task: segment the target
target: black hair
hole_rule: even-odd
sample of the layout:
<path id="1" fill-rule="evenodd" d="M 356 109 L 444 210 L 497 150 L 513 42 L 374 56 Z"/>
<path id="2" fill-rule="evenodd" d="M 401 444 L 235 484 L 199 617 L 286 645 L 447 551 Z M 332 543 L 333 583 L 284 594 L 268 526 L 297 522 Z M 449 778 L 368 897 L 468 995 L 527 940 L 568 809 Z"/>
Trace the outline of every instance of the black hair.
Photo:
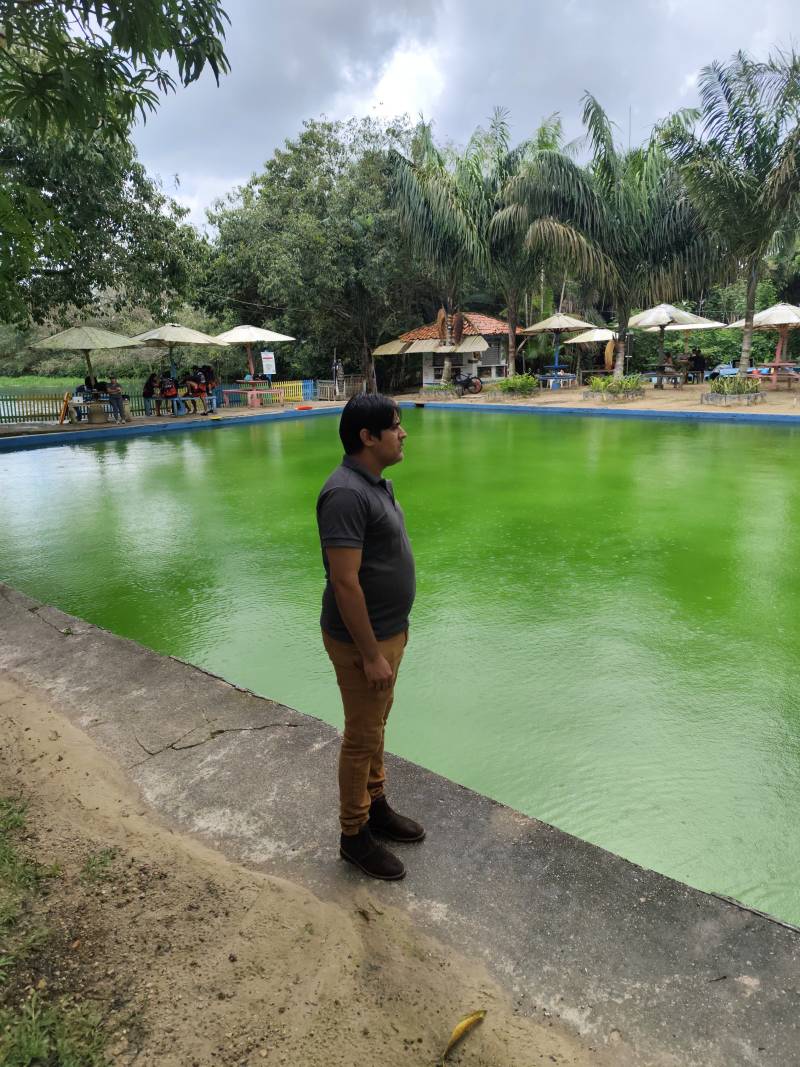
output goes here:
<path id="1" fill-rule="evenodd" d="M 384 430 L 391 428 L 400 414 L 395 402 L 390 398 L 381 394 L 359 394 L 350 398 L 342 413 L 339 426 L 339 434 L 346 454 L 353 455 L 362 451 L 364 446 L 359 433 L 363 429 L 367 429 L 372 437 L 379 438 Z"/>

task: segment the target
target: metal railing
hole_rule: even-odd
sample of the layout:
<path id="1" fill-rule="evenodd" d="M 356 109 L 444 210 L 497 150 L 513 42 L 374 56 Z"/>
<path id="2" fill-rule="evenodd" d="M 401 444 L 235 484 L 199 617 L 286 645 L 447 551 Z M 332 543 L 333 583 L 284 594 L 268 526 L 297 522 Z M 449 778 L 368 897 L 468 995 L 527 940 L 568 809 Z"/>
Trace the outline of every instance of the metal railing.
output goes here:
<path id="1" fill-rule="evenodd" d="M 317 383 L 311 379 L 286 382 L 273 381 L 272 386 L 267 382 L 256 381 L 219 386 L 214 390 L 217 408 L 225 407 L 246 407 L 251 402 L 256 406 L 264 406 L 278 402 L 277 397 L 281 394 L 280 403 L 286 401 L 295 402 L 317 399 Z M 0 393 L 0 424 L 31 422 L 58 422 L 63 407 L 65 391 L 28 393 L 11 391 Z M 123 390 L 127 398 L 131 415 L 143 417 L 146 413 L 141 387 L 135 391 Z M 162 413 L 170 415 L 172 408 L 171 399 L 162 398 L 160 404 Z M 250 392 L 258 393 L 258 402 L 249 401 Z M 82 403 L 82 397 L 70 394 L 76 403 Z M 156 410 L 158 397 L 152 397 L 152 408 Z M 199 396 L 196 400 L 198 409 L 203 410 Z M 180 400 L 186 401 L 186 397 L 181 395 Z M 104 394 L 101 399 L 105 402 Z"/>
<path id="2" fill-rule="evenodd" d="M 42 422 L 58 421 L 63 406 L 64 398 L 63 392 L 61 395 L 54 394 L 0 395 L 0 424 L 8 424 L 18 422 Z"/>

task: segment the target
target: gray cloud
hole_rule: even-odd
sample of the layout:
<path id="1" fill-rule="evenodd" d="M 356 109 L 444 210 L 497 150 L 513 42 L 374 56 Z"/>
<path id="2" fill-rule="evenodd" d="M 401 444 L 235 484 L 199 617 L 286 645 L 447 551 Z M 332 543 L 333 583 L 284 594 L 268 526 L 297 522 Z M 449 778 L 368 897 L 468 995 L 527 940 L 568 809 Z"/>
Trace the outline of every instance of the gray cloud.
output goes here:
<path id="1" fill-rule="evenodd" d="M 227 49 L 233 70 L 217 88 L 210 76 L 164 100 L 158 112 L 134 135 L 144 163 L 170 186 L 172 174 L 181 175 L 180 195 L 192 208 L 195 222 L 210 201 L 257 170 L 283 140 L 296 134 L 304 118 L 365 112 L 379 103 L 371 98 L 398 52 L 411 57 L 408 76 L 395 72 L 390 102 L 400 111 L 424 106 L 441 138 L 461 141 L 499 105 L 509 109 L 515 136 L 526 136 L 546 114 L 561 112 L 568 137 L 580 134 L 581 93 L 589 89 L 620 125 L 620 140 L 627 140 L 629 113 L 632 141 L 642 140 L 654 123 L 672 110 L 697 103 L 694 80 L 702 65 L 742 48 L 764 56 L 774 44 L 790 45 L 795 0 L 767 0 L 756 6 L 742 0 L 564 0 L 556 4 L 507 0 L 491 5 L 482 0 L 401 0 L 388 9 L 374 0 L 226 1 L 231 21 Z M 425 56 L 428 66 L 415 74 L 414 57 Z M 425 75 L 437 83 L 428 93 L 420 80 Z"/>

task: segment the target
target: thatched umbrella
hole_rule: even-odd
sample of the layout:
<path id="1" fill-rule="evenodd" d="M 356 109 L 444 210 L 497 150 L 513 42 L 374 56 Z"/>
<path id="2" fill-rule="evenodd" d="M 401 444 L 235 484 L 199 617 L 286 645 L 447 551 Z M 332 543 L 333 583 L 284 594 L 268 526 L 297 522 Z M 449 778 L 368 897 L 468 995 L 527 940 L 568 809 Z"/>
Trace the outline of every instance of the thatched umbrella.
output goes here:
<path id="1" fill-rule="evenodd" d="M 782 358 L 786 348 L 789 330 L 800 328 L 800 307 L 786 303 L 780 303 L 756 314 L 753 320 L 753 329 L 762 331 L 767 330 L 777 330 L 779 334 L 774 363 L 780 364 L 793 363 Z M 746 320 L 742 319 L 731 324 L 729 328 L 743 328 Z"/>
<path id="2" fill-rule="evenodd" d="M 609 351 L 613 351 L 614 342 L 616 342 L 618 334 L 606 328 L 593 328 L 565 341 L 564 344 L 577 345 L 601 343 L 605 342 L 607 349 L 609 344 L 613 346 Z M 580 355 L 579 355 L 576 365 L 576 375 L 580 368 Z M 607 359 L 606 365 L 607 369 L 611 369 Z"/>
<path id="3" fill-rule="evenodd" d="M 90 355 L 93 350 L 113 349 L 138 346 L 138 341 L 116 333 L 93 327 L 82 326 L 71 328 L 32 344 L 30 348 L 60 351 L 82 351 L 85 357 L 89 378 L 92 383 L 96 382 Z"/>
<path id="4" fill-rule="evenodd" d="M 713 329 L 724 328 L 725 324 L 708 319 L 683 310 L 668 304 L 661 304 L 631 317 L 628 323 L 629 328 L 648 330 L 659 329 L 659 357 L 662 364 L 664 359 L 664 336 L 666 330 L 692 331 L 698 329 Z"/>
<path id="5" fill-rule="evenodd" d="M 594 329 L 593 324 L 584 321 L 559 312 L 535 324 L 520 331 L 524 335 L 533 335 L 548 332 L 553 332 L 555 341 L 554 356 L 554 367 L 558 371 L 559 363 L 559 345 L 561 334 L 568 332 L 576 332 Z"/>
<path id="6" fill-rule="evenodd" d="M 167 324 L 133 337 L 133 343 L 145 346 L 162 347 L 168 348 L 171 373 L 174 377 L 176 373 L 173 355 L 174 347 L 181 345 L 226 346 L 226 342 L 209 336 L 200 332 L 175 323 Z"/>
<path id="7" fill-rule="evenodd" d="M 255 376 L 255 370 L 251 348 L 252 344 L 263 343 L 275 343 L 295 340 L 295 338 L 265 329 L 249 325 L 240 325 L 217 336 L 216 340 L 221 343 L 228 344 L 244 344 L 246 348 L 250 375 Z"/>

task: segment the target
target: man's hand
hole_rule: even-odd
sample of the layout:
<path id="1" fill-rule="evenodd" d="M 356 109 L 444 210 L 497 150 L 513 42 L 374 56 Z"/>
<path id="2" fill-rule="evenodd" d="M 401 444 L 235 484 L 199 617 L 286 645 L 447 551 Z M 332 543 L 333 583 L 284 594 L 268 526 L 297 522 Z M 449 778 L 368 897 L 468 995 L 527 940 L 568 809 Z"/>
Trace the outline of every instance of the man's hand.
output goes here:
<path id="1" fill-rule="evenodd" d="M 389 663 L 384 656 L 378 653 L 374 659 L 368 660 L 364 659 L 363 666 L 364 672 L 370 688 L 377 690 L 386 691 L 391 688 L 393 679 L 393 671 Z"/>

